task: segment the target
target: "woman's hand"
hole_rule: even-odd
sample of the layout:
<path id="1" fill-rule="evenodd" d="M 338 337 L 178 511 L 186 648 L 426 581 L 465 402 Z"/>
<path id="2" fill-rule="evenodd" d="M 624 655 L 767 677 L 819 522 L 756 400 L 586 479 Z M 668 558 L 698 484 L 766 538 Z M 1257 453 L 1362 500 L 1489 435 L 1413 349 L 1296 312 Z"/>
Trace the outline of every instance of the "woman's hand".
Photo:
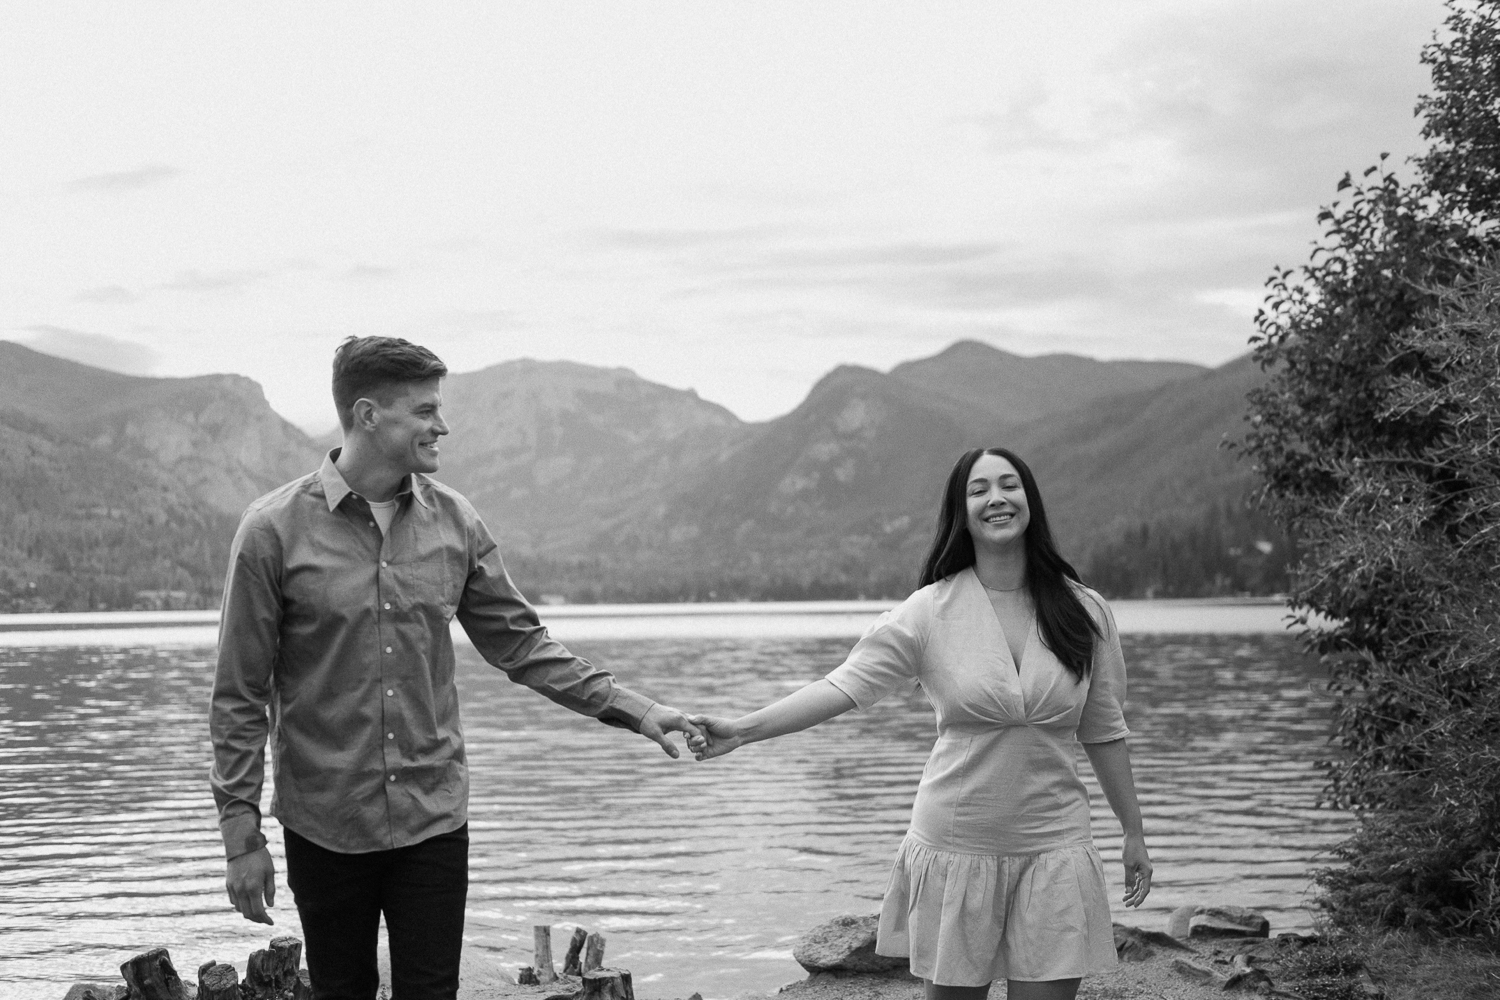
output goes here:
<path id="1" fill-rule="evenodd" d="M 727 718 L 699 715 L 692 715 L 688 719 L 702 731 L 702 736 L 689 734 L 687 740 L 688 747 L 698 762 L 727 754 L 743 744 L 744 740 L 738 722 Z"/>
<path id="2" fill-rule="evenodd" d="M 1143 836 L 1125 836 L 1122 851 L 1122 860 L 1124 864 L 1126 890 L 1123 901 L 1127 907 L 1138 907 L 1144 902 L 1150 891 L 1153 871 Z"/>

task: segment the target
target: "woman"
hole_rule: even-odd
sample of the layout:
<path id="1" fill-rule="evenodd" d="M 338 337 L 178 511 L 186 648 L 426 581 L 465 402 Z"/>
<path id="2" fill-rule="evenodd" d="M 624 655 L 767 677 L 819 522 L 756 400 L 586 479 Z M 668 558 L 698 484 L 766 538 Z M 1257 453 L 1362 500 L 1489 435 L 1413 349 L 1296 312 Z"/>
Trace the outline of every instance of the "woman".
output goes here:
<path id="1" fill-rule="evenodd" d="M 1125 670 L 1115 623 L 1102 598 L 1086 588 L 1055 548 L 1034 478 L 1024 461 L 1003 448 L 965 452 L 950 474 L 935 539 L 922 571 L 920 589 L 871 628 L 838 669 L 774 704 L 736 720 L 694 716 L 707 735 L 688 739 L 698 760 L 730 752 L 739 746 L 808 728 L 851 709 L 868 707 L 893 690 L 920 682 L 936 710 L 939 735 L 918 789 L 911 826 L 895 860 L 880 919 L 877 952 L 909 957 L 912 972 L 927 981 L 927 1000 L 983 1000 L 993 980 L 1008 979 L 1008 1000 L 1073 1000 L 1083 974 L 1113 969 L 1115 956 L 1103 869 L 1090 837 L 1088 794 L 1076 771 L 1076 742 L 1081 742 L 1124 833 L 1125 905 L 1139 906 L 1150 891 L 1151 872 L 1125 739 Z"/>

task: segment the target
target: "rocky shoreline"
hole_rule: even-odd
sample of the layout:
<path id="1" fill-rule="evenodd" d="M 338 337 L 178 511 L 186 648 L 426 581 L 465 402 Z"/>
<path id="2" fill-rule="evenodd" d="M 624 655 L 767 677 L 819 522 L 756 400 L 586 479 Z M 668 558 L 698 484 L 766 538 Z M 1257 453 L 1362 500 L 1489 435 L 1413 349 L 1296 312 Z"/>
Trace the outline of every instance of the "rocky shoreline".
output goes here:
<path id="1" fill-rule="evenodd" d="M 1083 980 L 1079 1000 L 1193 1000 L 1236 990 L 1290 1000 L 1303 1000 L 1279 981 L 1281 961 L 1318 941 L 1317 935 L 1282 933 L 1272 938 L 1268 919 L 1255 911 L 1233 906 L 1188 906 L 1173 913 L 1164 932 L 1114 925 L 1114 943 L 1121 962 L 1112 973 Z M 302 942 L 281 936 L 248 957 L 243 980 L 234 965 L 212 960 L 199 965 L 197 982 L 183 981 L 164 948 L 147 951 L 125 962 L 115 983 L 75 983 L 61 1000 L 312 1000 L 307 970 L 301 967 Z M 874 954 L 876 916 L 841 916 L 808 931 L 795 945 L 794 955 L 809 977 L 782 987 L 777 994 L 798 1000 L 922 1000 L 924 984 L 906 971 L 905 960 Z M 497 968 L 479 968 L 467 962 L 461 971 L 460 1000 L 637 1000 L 629 970 L 603 967 L 604 937 L 575 930 L 559 973 L 553 966 L 550 927 L 536 927 L 535 963 L 514 976 Z M 1384 996 L 1367 971 L 1352 984 L 1370 1000 Z M 747 991 L 734 1000 L 758 1000 L 765 992 Z M 673 1000 L 703 1000 L 697 993 Z"/>

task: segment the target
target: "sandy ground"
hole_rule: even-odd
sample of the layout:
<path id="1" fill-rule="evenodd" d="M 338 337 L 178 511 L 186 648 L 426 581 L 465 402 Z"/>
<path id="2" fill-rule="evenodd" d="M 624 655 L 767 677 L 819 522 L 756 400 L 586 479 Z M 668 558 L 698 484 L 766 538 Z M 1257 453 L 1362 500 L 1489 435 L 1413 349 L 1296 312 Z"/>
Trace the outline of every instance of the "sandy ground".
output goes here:
<path id="1" fill-rule="evenodd" d="M 1230 973 L 1229 958 L 1237 948 L 1227 943 L 1211 947 L 1195 944 L 1190 952 L 1154 948 L 1152 955 L 1143 961 L 1122 961 L 1113 973 L 1085 979 L 1078 994 L 1079 1000 L 1201 1000 L 1224 996 L 1218 984 L 1200 984 L 1174 969 L 1174 959 L 1183 958 L 1216 971 L 1222 976 Z M 732 1000 L 761 1000 L 770 995 L 796 1000 L 923 1000 L 923 985 L 920 980 L 866 975 L 840 976 L 821 974 L 783 986 L 779 992 L 744 992 Z M 560 980 L 548 986 L 516 986 L 475 969 L 466 976 L 458 1000 L 539 1000 L 558 995 L 567 995 L 578 986 L 576 981 Z M 684 997 L 660 997 L 646 988 L 637 991 L 638 1000 L 688 1000 Z M 1002 983 L 991 989 L 991 1000 L 1003 1000 L 1006 992 Z"/>

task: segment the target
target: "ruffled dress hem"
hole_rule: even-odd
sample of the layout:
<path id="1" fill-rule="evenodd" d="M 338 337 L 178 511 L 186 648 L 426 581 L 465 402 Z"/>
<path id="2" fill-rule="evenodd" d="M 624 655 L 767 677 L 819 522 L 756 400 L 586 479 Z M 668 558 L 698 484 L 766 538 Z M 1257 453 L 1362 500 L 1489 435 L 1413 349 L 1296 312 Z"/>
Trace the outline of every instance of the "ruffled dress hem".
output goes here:
<path id="1" fill-rule="evenodd" d="M 886 890 L 875 951 L 886 957 L 908 957 L 912 973 L 939 985 L 982 986 L 997 980 L 1048 981 L 1111 971 L 1117 964 L 1103 865 L 1093 843 L 1083 842 L 1031 854 L 993 855 L 957 853 L 928 846 L 908 834 L 898 852 Z"/>

